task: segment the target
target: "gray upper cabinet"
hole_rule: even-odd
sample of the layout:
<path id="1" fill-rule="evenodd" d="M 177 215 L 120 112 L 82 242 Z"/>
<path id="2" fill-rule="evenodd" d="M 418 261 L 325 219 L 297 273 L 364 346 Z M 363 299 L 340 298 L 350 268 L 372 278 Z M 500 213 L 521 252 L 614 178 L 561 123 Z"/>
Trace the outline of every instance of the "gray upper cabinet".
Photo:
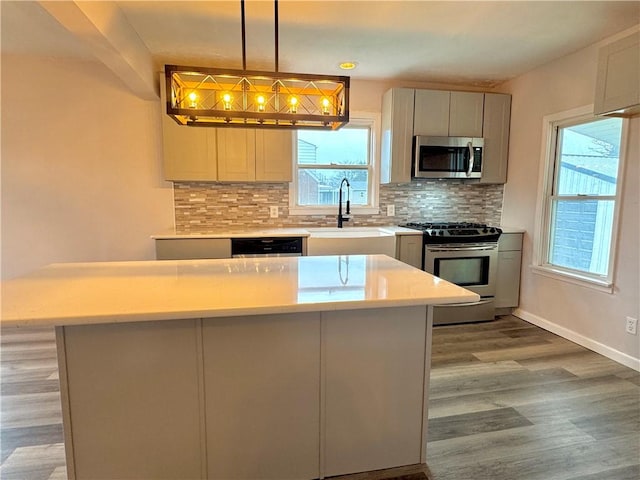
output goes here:
<path id="1" fill-rule="evenodd" d="M 415 95 L 414 120 L 413 135 L 438 136 L 449 136 L 450 92 L 446 91 L 430 90 L 416 90 Z"/>
<path id="2" fill-rule="evenodd" d="M 161 117 L 163 141 L 163 167 L 165 180 L 174 181 L 217 181 L 217 149 L 215 129 L 180 126 L 165 113 L 166 103 L 166 95 L 164 87 L 164 74 L 160 73 L 161 95 Z"/>
<path id="3" fill-rule="evenodd" d="M 161 110 L 163 142 L 163 167 L 165 180 L 173 181 L 281 182 L 288 182 L 292 180 L 293 159 L 292 155 L 293 143 L 293 132 L 289 130 L 273 130 L 230 128 L 192 127 L 179 125 L 165 113 L 165 104 L 164 74 L 160 73 L 162 99 Z"/>
<path id="4" fill-rule="evenodd" d="M 484 94 L 472 92 L 455 92 L 432 90 L 416 90 L 415 95 L 414 120 L 413 135 L 443 136 L 482 137 L 483 127 L 483 110 Z"/>
<path id="5" fill-rule="evenodd" d="M 216 132 L 218 148 L 218 176 L 220 181 L 255 181 L 256 136 L 255 129 L 233 128 L 221 128 Z"/>
<path id="6" fill-rule="evenodd" d="M 483 119 L 484 97 L 484 93 L 466 92 L 451 92 L 449 120 L 449 136 L 472 137 L 483 137 Z"/>
<path id="7" fill-rule="evenodd" d="M 382 103 L 381 174 L 381 183 L 407 183 L 411 181 L 411 161 L 413 134 L 414 112 L 414 89 L 396 88 L 388 91 L 384 94 Z"/>
<path id="8" fill-rule="evenodd" d="M 411 181 L 413 135 L 439 136 L 484 137 L 485 141 L 484 154 L 483 176 L 479 183 L 506 183 L 511 103 L 511 95 L 502 94 L 395 88 L 386 92 L 383 98 L 382 117 L 381 183 L 405 183 Z"/>
<path id="9" fill-rule="evenodd" d="M 509 140 L 511 101 L 511 95 L 503 94 L 486 93 L 484 96 L 484 110 L 483 133 L 484 138 L 483 167 L 482 177 L 479 183 L 493 184 L 505 183 L 507 179 L 507 167 Z"/>
<path id="10" fill-rule="evenodd" d="M 594 113 L 598 115 L 629 116 L 640 113 L 640 31 L 604 46 L 599 51 L 595 98 L 594 103 Z"/>

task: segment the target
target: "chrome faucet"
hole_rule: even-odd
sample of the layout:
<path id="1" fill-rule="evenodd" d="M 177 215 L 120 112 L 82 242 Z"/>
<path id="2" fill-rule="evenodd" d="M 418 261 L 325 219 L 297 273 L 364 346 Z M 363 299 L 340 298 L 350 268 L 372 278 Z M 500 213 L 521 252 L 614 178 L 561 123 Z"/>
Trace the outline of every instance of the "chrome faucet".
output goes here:
<path id="1" fill-rule="evenodd" d="M 340 185 L 339 190 L 339 202 L 338 206 L 337 227 L 339 228 L 343 228 L 343 222 L 349 221 L 349 217 L 344 217 L 342 213 L 342 191 L 343 193 L 342 187 L 346 182 L 347 190 L 346 210 L 345 215 L 350 215 L 350 186 L 349 182 L 347 178 L 343 178 Z"/>

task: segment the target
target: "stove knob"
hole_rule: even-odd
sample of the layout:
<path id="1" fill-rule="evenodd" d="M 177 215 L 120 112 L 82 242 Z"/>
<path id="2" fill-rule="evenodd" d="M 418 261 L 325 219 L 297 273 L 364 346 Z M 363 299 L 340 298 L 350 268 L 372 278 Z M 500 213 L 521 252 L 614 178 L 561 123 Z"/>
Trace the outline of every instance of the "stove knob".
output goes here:
<path id="1" fill-rule="evenodd" d="M 488 229 L 486 228 L 485 227 L 482 231 L 482 233 L 486 233 L 484 234 L 488 233 Z"/>
<path id="2" fill-rule="evenodd" d="M 490 233 L 495 233 L 496 229 L 495 231 L 495 228 L 490 228 Z"/>
<path id="3" fill-rule="evenodd" d="M 438 235 L 443 236 L 444 234 L 444 230 L 440 230 L 438 233 Z"/>
<path id="4" fill-rule="evenodd" d="M 429 231 L 424 231 L 424 234 L 427 236 L 431 236 L 431 232 Z"/>

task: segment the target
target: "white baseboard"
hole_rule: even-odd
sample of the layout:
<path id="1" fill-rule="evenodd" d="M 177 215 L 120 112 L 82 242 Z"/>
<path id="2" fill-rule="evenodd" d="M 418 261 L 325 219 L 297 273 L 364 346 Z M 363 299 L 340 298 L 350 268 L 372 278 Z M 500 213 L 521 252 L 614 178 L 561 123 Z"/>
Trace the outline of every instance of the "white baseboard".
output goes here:
<path id="1" fill-rule="evenodd" d="M 621 364 L 640 372 L 640 359 L 636 358 L 605 345 L 566 328 L 551 322 L 541 317 L 518 308 L 511 313 L 515 316 L 544 329 L 558 335 L 604 356 Z"/>

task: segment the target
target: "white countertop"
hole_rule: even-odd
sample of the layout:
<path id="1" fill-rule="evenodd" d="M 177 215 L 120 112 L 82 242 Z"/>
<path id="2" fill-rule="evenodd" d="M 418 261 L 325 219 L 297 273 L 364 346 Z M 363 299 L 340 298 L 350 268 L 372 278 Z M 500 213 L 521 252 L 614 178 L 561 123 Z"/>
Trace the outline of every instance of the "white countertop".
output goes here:
<path id="1" fill-rule="evenodd" d="M 248 238 L 271 237 L 309 237 L 315 233 L 324 232 L 343 232 L 347 235 L 354 232 L 383 232 L 393 235 L 421 235 L 422 231 L 396 226 L 380 226 L 358 227 L 348 226 L 341 229 L 334 227 L 285 228 L 232 230 L 222 230 L 218 232 L 202 234 L 156 234 L 150 238 L 159 240 L 166 239 L 222 238 Z"/>
<path id="2" fill-rule="evenodd" d="M 503 226 L 499 227 L 501 228 L 503 233 L 526 233 L 526 229 L 518 227 Z"/>
<path id="3" fill-rule="evenodd" d="M 53 264 L 24 277 L 2 282 L 2 326 L 24 326 L 63 325 L 141 321 L 356 309 L 468 302 L 479 301 L 478 295 L 384 255 L 344 255 L 346 256 L 239 258 L 234 259 Z"/>

